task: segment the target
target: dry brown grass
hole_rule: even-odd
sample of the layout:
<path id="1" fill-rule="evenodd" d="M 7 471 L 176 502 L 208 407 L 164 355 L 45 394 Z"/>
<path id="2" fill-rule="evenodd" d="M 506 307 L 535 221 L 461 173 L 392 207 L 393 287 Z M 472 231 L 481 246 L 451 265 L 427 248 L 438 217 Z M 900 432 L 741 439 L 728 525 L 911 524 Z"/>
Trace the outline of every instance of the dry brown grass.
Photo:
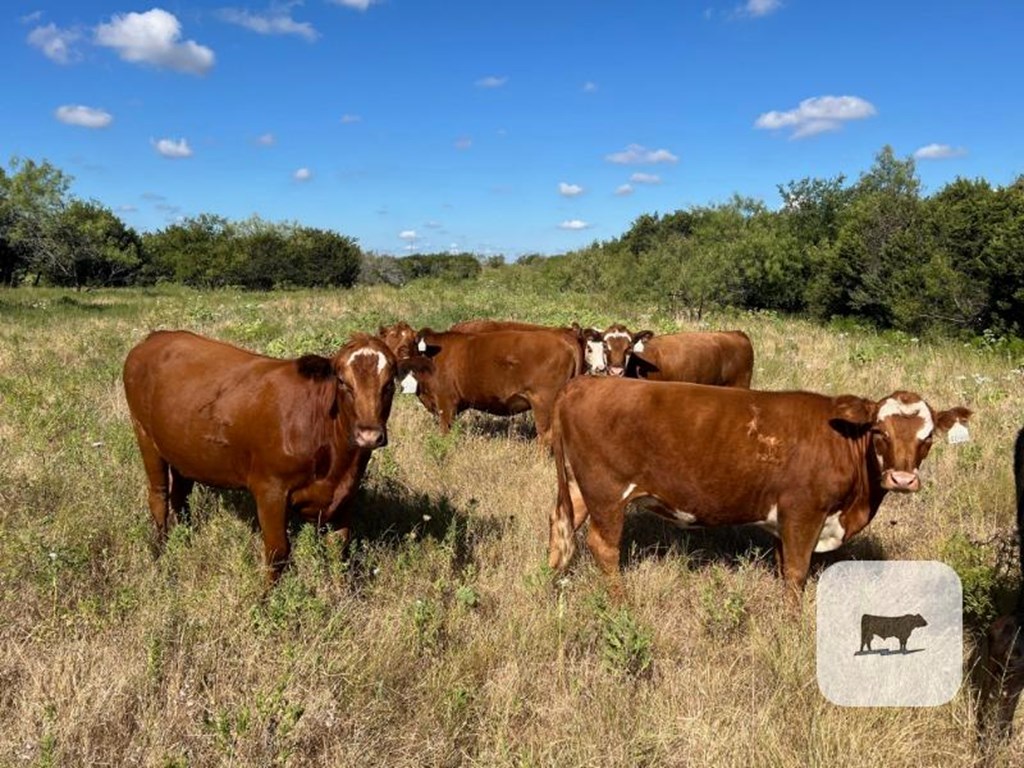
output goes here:
<path id="1" fill-rule="evenodd" d="M 101 293 L 63 299 L 58 292 L 12 292 L 0 297 L 0 725 L 0 765 L 188 766 L 520 766 L 975 765 L 984 757 L 975 743 L 974 690 L 966 683 L 950 704 L 930 709 L 843 709 L 824 701 L 815 682 L 814 579 L 799 611 L 787 609 L 765 540 L 740 533 L 685 534 L 639 514 L 630 521 L 626 579 L 637 667 L 607 651 L 606 633 L 627 621 L 605 605 L 596 569 L 583 548 L 559 589 L 546 570 L 547 517 L 554 500 L 554 476 L 548 455 L 530 439 L 528 418 L 512 422 L 467 413 L 444 439 L 415 399 L 401 398 L 392 414 L 391 445 L 372 461 L 350 560 L 332 560 L 309 529 L 296 532 L 293 565 L 271 596 L 261 601 L 260 552 L 245 494 L 197 491 L 192 526 L 177 529 L 161 559 L 151 557 L 143 478 L 117 379 L 125 352 L 152 327 L 186 327 L 277 354 L 324 351 L 352 330 L 400 318 L 439 328 L 456 319 L 489 315 L 559 323 L 574 316 L 591 325 L 616 320 L 661 330 L 694 325 L 659 313 L 605 315 L 580 296 L 527 297 L 485 284 L 285 294 Z M 874 523 L 841 556 L 936 559 L 952 533 L 983 539 L 1011 526 L 1010 444 L 1024 412 L 1024 381 L 1019 360 L 949 342 L 932 344 L 856 330 L 840 332 L 768 315 L 712 318 L 713 327 L 742 327 L 751 335 L 757 356 L 755 386 L 773 389 L 796 387 L 879 397 L 901 386 L 921 391 L 937 407 L 963 403 L 977 410 L 968 446 L 937 445 L 925 466 L 926 489 L 912 498 L 888 498 Z M 1024 739 L 1018 738 L 990 756 L 998 766 L 1024 762 Z"/>

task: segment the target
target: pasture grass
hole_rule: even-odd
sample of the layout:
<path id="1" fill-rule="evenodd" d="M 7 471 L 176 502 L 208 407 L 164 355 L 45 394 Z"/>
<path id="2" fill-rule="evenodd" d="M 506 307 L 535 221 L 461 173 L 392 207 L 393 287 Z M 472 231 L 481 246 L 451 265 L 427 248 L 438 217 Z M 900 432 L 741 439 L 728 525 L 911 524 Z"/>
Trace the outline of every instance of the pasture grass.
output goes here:
<path id="1" fill-rule="evenodd" d="M 163 556 L 154 559 L 142 469 L 120 386 L 120 368 L 128 349 L 155 328 L 186 328 L 273 355 L 330 353 L 352 333 L 401 319 L 438 329 L 465 318 L 490 317 L 603 326 L 615 320 L 658 331 L 698 327 L 681 313 L 622 306 L 575 294 L 535 294 L 487 273 L 475 283 L 277 293 L 198 292 L 177 288 L 71 293 L 37 288 L 0 292 L 0 765 L 53 766 L 723 766 L 886 765 L 890 766 L 1019 765 L 1024 759 L 1024 737 L 983 755 L 975 741 L 975 692 L 967 683 L 947 706 L 924 709 L 843 709 L 820 696 L 815 679 L 814 576 L 799 609 L 787 606 L 768 538 L 742 530 L 684 533 L 639 512 L 627 524 L 626 605 L 610 606 L 585 546 L 557 585 L 546 565 L 547 519 L 555 497 L 554 471 L 546 451 L 535 444 L 529 416 L 506 420 L 470 413 L 444 438 L 414 397 L 396 398 L 388 447 L 376 453 L 363 486 L 350 556 L 341 561 L 308 526 L 293 531 L 293 561 L 275 590 L 262 597 L 261 549 L 248 494 L 196 488 L 190 523 L 174 529 Z M 888 497 L 871 527 L 835 555 L 815 560 L 815 572 L 835 558 L 948 559 L 970 579 L 972 610 L 965 638 L 967 666 L 986 615 L 998 610 L 1017 581 L 1000 558 L 1000 544 L 1012 530 L 1011 445 L 1024 413 L 1024 362 L 997 348 L 887 334 L 847 325 L 831 328 L 769 314 L 717 314 L 707 319 L 708 328 L 744 328 L 755 345 L 755 387 L 882 396 L 899 387 L 922 392 L 935 407 L 965 404 L 976 410 L 967 446 L 937 445 L 923 467 L 924 489 L 914 497 Z"/>

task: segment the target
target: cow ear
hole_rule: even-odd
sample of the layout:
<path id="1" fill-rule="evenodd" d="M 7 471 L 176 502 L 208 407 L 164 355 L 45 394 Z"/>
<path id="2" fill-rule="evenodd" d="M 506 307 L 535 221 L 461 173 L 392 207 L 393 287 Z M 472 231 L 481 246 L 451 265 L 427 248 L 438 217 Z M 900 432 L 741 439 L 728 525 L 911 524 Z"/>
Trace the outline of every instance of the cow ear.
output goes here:
<path id="1" fill-rule="evenodd" d="M 873 425 L 876 420 L 879 407 L 877 403 L 852 395 L 840 395 L 834 399 L 835 406 L 833 419 L 839 421 L 862 428 Z"/>
<path id="2" fill-rule="evenodd" d="M 379 325 L 378 334 L 378 336 L 383 338 L 386 334 L 386 330 L 385 326 L 381 325 Z"/>
<path id="3" fill-rule="evenodd" d="M 948 410 L 942 411 L 936 414 L 936 428 L 940 431 L 947 432 L 958 424 L 965 425 L 969 418 L 973 415 L 973 411 L 963 406 L 957 406 Z"/>
<path id="4" fill-rule="evenodd" d="M 632 340 L 633 344 L 645 342 L 651 339 L 656 334 L 650 330 L 645 330 L 632 334 Z"/>
<path id="5" fill-rule="evenodd" d="M 592 328 L 582 329 L 582 334 L 585 339 L 589 341 L 601 341 L 603 338 L 603 332 L 598 329 Z"/>

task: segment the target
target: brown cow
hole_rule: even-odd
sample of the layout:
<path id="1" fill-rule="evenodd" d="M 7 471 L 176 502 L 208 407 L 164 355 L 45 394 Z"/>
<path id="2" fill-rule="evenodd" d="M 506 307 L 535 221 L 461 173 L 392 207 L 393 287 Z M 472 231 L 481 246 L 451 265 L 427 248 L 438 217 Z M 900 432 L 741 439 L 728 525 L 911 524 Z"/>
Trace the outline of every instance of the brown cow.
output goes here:
<path id="1" fill-rule="evenodd" d="M 655 336 L 648 331 L 636 335 L 633 348 L 626 370 L 626 377 L 648 379 L 654 381 L 672 381 L 749 388 L 752 376 L 754 355 L 749 337 L 740 330 L 721 332 L 685 332 Z"/>
<path id="2" fill-rule="evenodd" d="M 1000 738 L 1009 736 L 1015 711 L 1024 687 L 1024 587 L 1022 585 L 1014 613 L 998 618 L 989 629 L 987 641 L 987 654 L 984 665 L 980 720 L 984 734 Z M 1024 582 L 1024 427 L 1017 434 L 1014 451 L 1014 466 L 1019 561 Z"/>
<path id="3" fill-rule="evenodd" d="M 870 523 L 887 491 L 915 492 L 919 489 L 918 467 L 929 451 L 934 435 L 968 419 L 972 412 L 962 407 L 936 413 L 917 394 L 900 391 L 876 402 L 849 395 L 833 397 L 805 392 L 767 392 L 692 384 L 584 377 L 568 382 L 554 408 L 552 435 L 558 479 L 558 498 L 550 524 L 550 566 L 563 570 L 575 550 L 574 533 L 589 515 L 588 546 L 610 582 L 613 594 L 622 595 L 619 555 L 626 506 L 639 500 L 680 526 L 759 524 L 782 540 L 777 552 L 783 577 L 797 592 L 804 587 L 812 552 L 834 550 Z"/>
<path id="4" fill-rule="evenodd" d="M 596 343 L 588 338 L 588 332 L 584 331 L 575 321 L 568 326 L 547 326 L 517 321 L 508 321 L 484 319 L 462 321 L 450 327 L 450 331 L 478 333 L 486 333 L 504 330 L 519 330 L 523 331 L 540 330 L 544 331 L 557 330 L 566 333 L 573 342 L 579 346 L 584 358 L 584 368 L 587 373 L 603 370 L 604 366 L 599 357 L 595 357 L 594 347 Z M 591 330 L 590 335 L 595 332 Z"/>
<path id="5" fill-rule="evenodd" d="M 399 361 L 407 359 L 416 354 L 417 333 L 406 321 L 400 321 L 390 326 L 379 326 L 378 337 L 382 339 Z"/>
<path id="6" fill-rule="evenodd" d="M 581 372 L 583 365 L 581 348 L 561 329 L 492 331 L 488 333 L 436 332 L 425 328 L 420 333 L 420 348 L 424 354 L 408 361 L 417 381 L 417 395 L 427 410 L 438 417 L 441 433 L 447 433 L 454 418 L 463 410 L 474 409 L 497 415 L 512 415 L 532 408 L 539 439 L 549 444 L 550 414 L 557 393 L 567 381 Z"/>
<path id="7" fill-rule="evenodd" d="M 582 330 L 585 340 L 597 348 L 589 350 L 588 365 L 593 371 L 606 371 L 609 376 L 624 377 L 636 343 L 652 336 L 653 331 L 644 331 L 632 334 L 623 324 L 613 324 L 603 331 L 593 328 Z"/>
<path id="8" fill-rule="evenodd" d="M 330 359 L 310 354 L 293 361 L 270 358 L 184 331 L 153 332 L 129 352 L 123 370 L 125 393 L 148 480 L 150 509 L 161 545 L 183 508 L 194 481 L 218 487 L 247 488 L 255 497 L 270 583 L 276 579 L 290 552 L 285 525 L 289 511 L 311 521 L 330 524 L 345 544 L 351 519 L 349 507 L 373 450 L 387 444 L 386 424 L 394 391 L 395 356 L 379 338 L 358 333 Z"/>

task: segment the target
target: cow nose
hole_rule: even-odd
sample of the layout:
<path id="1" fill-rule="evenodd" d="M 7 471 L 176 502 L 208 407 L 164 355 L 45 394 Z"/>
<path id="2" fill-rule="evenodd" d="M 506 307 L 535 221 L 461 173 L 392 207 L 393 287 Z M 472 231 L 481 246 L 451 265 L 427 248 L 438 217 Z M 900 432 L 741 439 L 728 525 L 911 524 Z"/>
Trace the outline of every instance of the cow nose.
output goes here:
<path id="1" fill-rule="evenodd" d="M 920 484 L 918 475 L 914 472 L 898 471 L 894 470 L 890 472 L 890 478 L 895 490 L 914 491 L 918 490 Z"/>
<path id="2" fill-rule="evenodd" d="M 617 367 L 613 366 L 608 368 L 609 375 L 614 376 L 623 376 L 624 372 L 624 367 Z"/>
<path id="3" fill-rule="evenodd" d="M 360 447 L 371 448 L 384 447 L 387 443 L 386 431 L 373 427 L 369 428 L 365 427 L 357 427 L 355 435 L 355 442 Z"/>

